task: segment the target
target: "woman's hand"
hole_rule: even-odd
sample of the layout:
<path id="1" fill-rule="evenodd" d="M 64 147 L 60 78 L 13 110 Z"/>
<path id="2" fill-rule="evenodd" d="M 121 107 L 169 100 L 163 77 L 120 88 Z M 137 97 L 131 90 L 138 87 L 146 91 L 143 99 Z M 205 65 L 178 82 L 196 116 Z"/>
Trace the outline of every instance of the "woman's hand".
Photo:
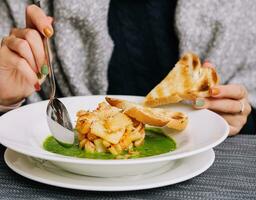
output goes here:
<path id="1" fill-rule="evenodd" d="M 16 28 L 12 29 L 9 36 L 6 37 L 2 40 L 0 50 L 0 105 L 10 105 L 15 103 L 32 94 L 36 89 L 36 91 L 40 90 L 40 86 L 38 78 L 38 74 L 42 73 L 47 75 L 48 69 L 46 62 L 46 58 L 43 45 L 42 36 L 51 37 L 53 33 L 52 22 L 52 18 L 46 16 L 42 10 L 38 6 L 32 5 L 27 7 L 26 14 L 26 28 L 20 29 Z"/>
<path id="2" fill-rule="evenodd" d="M 194 103 L 195 108 L 199 109 L 206 108 L 211 110 L 221 115 L 228 123 L 230 127 L 230 131 L 229 135 L 235 135 L 239 133 L 239 132 L 245 124 L 247 120 L 247 118 L 251 111 L 251 107 L 248 101 L 248 94 L 246 89 L 244 86 L 236 84 L 229 84 L 227 85 L 219 85 L 211 88 L 211 97 L 203 99 L 197 99 Z"/>

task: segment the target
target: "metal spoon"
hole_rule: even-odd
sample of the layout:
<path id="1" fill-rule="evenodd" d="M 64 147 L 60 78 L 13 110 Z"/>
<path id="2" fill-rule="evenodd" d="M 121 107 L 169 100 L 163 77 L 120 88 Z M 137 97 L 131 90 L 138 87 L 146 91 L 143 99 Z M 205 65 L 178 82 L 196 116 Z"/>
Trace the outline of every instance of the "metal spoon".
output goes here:
<path id="1" fill-rule="evenodd" d="M 47 119 L 48 125 L 53 136 L 62 146 L 71 146 L 74 144 L 75 138 L 75 133 L 74 133 L 72 124 L 67 110 L 65 106 L 61 101 L 56 98 L 55 97 L 56 88 L 54 74 L 52 65 L 51 61 L 52 61 L 51 55 L 52 56 L 50 47 L 49 40 L 48 38 L 44 38 L 43 41 L 45 49 L 47 59 L 47 63 L 49 67 L 50 71 L 49 76 L 50 80 L 51 92 L 50 99 L 46 109 Z M 36 1 L 36 5 L 40 7 L 40 1 Z"/>

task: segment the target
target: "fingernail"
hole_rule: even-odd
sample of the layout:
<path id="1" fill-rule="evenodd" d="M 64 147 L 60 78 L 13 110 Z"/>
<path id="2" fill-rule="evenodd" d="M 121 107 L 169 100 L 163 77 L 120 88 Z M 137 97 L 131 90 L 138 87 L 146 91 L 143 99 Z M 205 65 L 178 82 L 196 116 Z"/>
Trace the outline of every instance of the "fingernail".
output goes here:
<path id="1" fill-rule="evenodd" d="M 43 66 L 42 64 L 41 70 L 41 74 L 46 75 L 49 73 L 48 66 L 49 65 L 44 64 Z"/>
<path id="2" fill-rule="evenodd" d="M 41 89 L 41 87 L 39 83 L 37 82 L 34 86 L 34 87 L 36 91 L 40 91 Z"/>
<path id="3" fill-rule="evenodd" d="M 50 37 L 53 35 L 53 32 L 51 28 L 47 27 L 43 29 L 44 35 L 49 38 Z"/>
<path id="4" fill-rule="evenodd" d="M 220 92 L 221 91 L 217 88 L 211 88 L 210 91 L 211 96 L 215 96 L 219 94 Z"/>
<path id="5" fill-rule="evenodd" d="M 205 103 L 204 99 L 196 99 L 195 104 L 196 107 L 202 107 L 206 104 Z"/>
<path id="6" fill-rule="evenodd" d="M 42 74 L 39 72 L 36 74 L 38 79 L 41 79 L 42 78 Z"/>
<path id="7" fill-rule="evenodd" d="M 209 60 L 205 60 L 203 64 L 203 68 L 204 67 L 214 68 L 214 66 Z"/>

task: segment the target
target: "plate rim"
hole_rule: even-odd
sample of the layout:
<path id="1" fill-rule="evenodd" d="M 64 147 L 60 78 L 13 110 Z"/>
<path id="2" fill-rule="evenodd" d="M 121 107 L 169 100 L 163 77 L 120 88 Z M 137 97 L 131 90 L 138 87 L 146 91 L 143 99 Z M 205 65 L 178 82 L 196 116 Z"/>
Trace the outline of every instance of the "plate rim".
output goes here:
<path id="1" fill-rule="evenodd" d="M 229 127 L 226 121 L 222 117 L 215 113 L 211 111 L 206 109 L 198 110 L 196 112 L 209 112 L 214 115 L 222 121 L 225 125 L 225 131 L 221 137 L 213 143 L 211 145 L 188 152 L 185 152 L 174 155 L 159 156 L 152 156 L 141 158 L 122 160 L 104 160 L 96 159 L 80 158 L 64 156 L 56 154 L 49 152 L 47 154 L 35 152 L 24 149 L 20 147 L 15 147 L 15 149 L 10 146 L 6 144 L 4 139 L 2 139 L 1 143 L 8 148 L 20 153 L 26 155 L 42 159 L 47 160 L 58 162 L 70 163 L 83 164 L 92 164 L 117 165 L 123 164 L 127 165 L 131 164 L 150 163 L 165 161 L 169 161 L 188 157 L 208 150 L 218 145 L 226 139 L 228 135 L 229 131 Z M 121 98 L 139 98 L 143 99 L 143 96 L 127 95 L 90 95 L 86 96 L 79 96 L 59 98 L 62 100 L 64 99 L 83 98 L 88 98 L 86 97 L 92 98 L 96 97 L 97 98 L 101 98 L 107 96 Z M 23 107 L 17 109 L 25 109 L 31 105 L 42 104 L 49 100 L 46 100 L 23 106 Z M 9 112 L 15 112 L 15 110 Z M 9 114 L 7 113 L 2 116 Z M 163 155 L 165 154 L 160 154 Z"/>
<path id="2" fill-rule="evenodd" d="M 7 148 L 5 151 L 4 156 L 4 160 L 7 166 L 16 173 L 24 177 L 37 182 L 52 186 L 70 189 L 80 190 L 110 192 L 131 191 L 140 190 L 151 189 L 175 184 L 180 183 L 195 177 L 203 173 L 210 168 L 213 164 L 216 158 L 214 150 L 212 149 L 206 150 L 208 151 L 201 152 L 201 154 L 205 153 L 209 153 L 208 159 L 201 168 L 194 170 L 193 172 L 189 171 L 185 176 L 182 176 L 174 179 L 177 181 L 173 181 L 173 179 L 169 179 L 166 181 L 160 181 L 156 184 L 153 180 L 151 184 L 145 184 L 141 185 L 138 189 L 138 185 L 132 186 L 96 186 L 101 188 L 96 190 L 95 186 L 86 185 L 86 186 L 82 185 L 78 186 L 78 184 L 74 184 L 70 183 L 68 184 L 59 182 L 52 180 L 49 181 L 48 179 L 36 176 L 31 175 L 19 169 L 13 164 L 8 159 L 8 154 L 11 150 L 14 153 L 19 155 L 20 153 Z M 191 157 L 187 157 L 179 160 L 191 159 L 192 155 Z M 22 155 L 25 157 L 29 157 L 31 156 Z M 66 172 L 64 173 L 69 173 L 70 175 L 70 172 Z M 143 179 L 143 175 L 138 175 L 142 176 Z M 199 155 L 195 155 L 193 156 L 197 156 Z M 167 170 L 168 171 L 172 169 Z M 45 169 L 40 169 L 43 170 Z"/>

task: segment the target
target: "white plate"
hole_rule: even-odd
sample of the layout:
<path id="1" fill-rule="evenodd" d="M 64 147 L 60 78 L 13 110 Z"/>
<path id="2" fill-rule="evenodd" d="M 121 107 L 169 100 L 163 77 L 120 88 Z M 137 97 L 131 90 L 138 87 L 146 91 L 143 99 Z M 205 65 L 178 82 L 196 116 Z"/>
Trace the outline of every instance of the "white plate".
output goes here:
<path id="1" fill-rule="evenodd" d="M 30 179 L 47 184 L 67 188 L 83 190 L 106 191 L 119 191 L 138 190 L 147 189 L 170 185 L 178 183 L 192 178 L 202 173 L 206 170 L 213 164 L 215 157 L 214 151 L 212 149 L 202 153 L 186 158 L 174 161 L 174 166 L 167 166 L 160 168 L 152 173 L 136 176 L 113 178 L 103 178 L 97 177 L 81 176 L 67 172 L 56 167 L 50 162 L 45 162 L 43 163 L 32 158 L 15 152 L 11 150 L 7 149 L 4 157 L 7 164 L 12 170 L 21 175 Z"/>
<path id="2" fill-rule="evenodd" d="M 94 176 L 108 177 L 140 174 L 155 170 L 173 160 L 194 155 L 212 148 L 222 142 L 228 135 L 229 129 L 228 125 L 222 117 L 208 110 L 191 110 L 188 106 L 180 105 L 173 105 L 164 108 L 168 109 L 184 111 L 188 113 L 189 119 L 188 127 L 181 133 L 175 133 L 167 130 L 166 134 L 171 135 L 175 140 L 177 144 L 177 150 L 156 156 L 135 159 L 123 160 L 103 160 L 85 159 L 63 156 L 46 151 L 41 147 L 44 140 L 50 133 L 46 120 L 46 108 L 48 101 L 45 101 L 25 106 L 7 113 L 0 118 L 0 142 L 7 147 L 23 154 L 51 161 L 55 164 L 65 169 L 76 173 Z M 75 122 L 76 112 L 81 109 L 95 109 L 98 103 L 104 100 L 104 96 L 86 96 L 84 97 L 73 97 L 61 99 L 66 106 L 71 115 L 72 122 Z M 127 96 L 115 96 L 121 98 L 136 102 L 142 101 L 143 97 Z"/>

